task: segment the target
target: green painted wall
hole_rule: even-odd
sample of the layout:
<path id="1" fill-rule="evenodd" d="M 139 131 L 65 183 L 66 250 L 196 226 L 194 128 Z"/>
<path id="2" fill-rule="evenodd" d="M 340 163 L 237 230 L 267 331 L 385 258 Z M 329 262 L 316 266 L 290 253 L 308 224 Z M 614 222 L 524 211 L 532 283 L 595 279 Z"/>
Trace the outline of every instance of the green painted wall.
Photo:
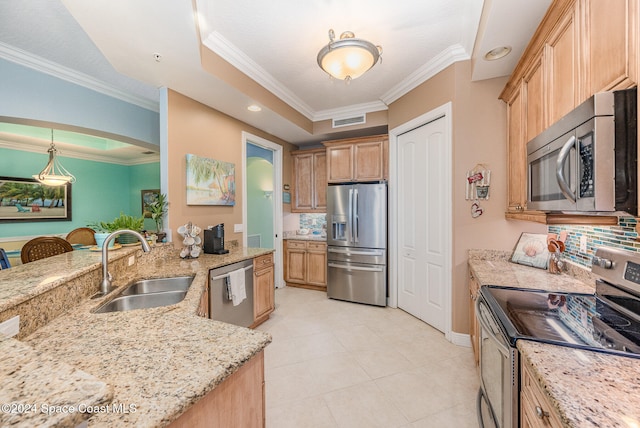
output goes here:
<path id="1" fill-rule="evenodd" d="M 250 156 L 247 160 L 247 235 L 261 234 L 261 248 L 274 248 L 273 235 L 273 198 L 266 198 L 264 194 L 265 190 L 269 190 L 273 191 L 273 165 L 264 159 Z"/>
<path id="2" fill-rule="evenodd" d="M 140 191 L 144 189 L 158 189 L 160 185 L 159 163 L 131 166 L 125 166 L 59 156 L 63 166 L 76 176 L 77 182 L 71 186 L 71 205 L 72 221 L 32 222 L 14 221 L 0 224 L 0 238 L 67 233 L 74 228 L 85 226 L 93 221 L 109 221 L 123 213 L 133 215 L 141 215 Z M 41 170 L 48 160 L 48 155 L 9 149 L 0 148 L 0 176 L 27 178 Z M 148 222 L 149 228 L 154 223 Z"/>

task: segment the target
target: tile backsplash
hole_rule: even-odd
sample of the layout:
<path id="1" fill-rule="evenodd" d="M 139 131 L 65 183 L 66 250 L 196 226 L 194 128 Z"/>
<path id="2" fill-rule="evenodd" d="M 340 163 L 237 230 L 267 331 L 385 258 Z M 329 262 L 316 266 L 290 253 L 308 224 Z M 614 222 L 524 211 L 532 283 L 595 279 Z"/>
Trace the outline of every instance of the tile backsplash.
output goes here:
<path id="1" fill-rule="evenodd" d="M 638 241 L 638 234 L 635 228 L 638 221 L 633 217 L 619 217 L 617 226 L 570 226 L 560 225 L 548 226 L 548 232 L 558 234 L 565 229 L 569 233 L 565 243 L 566 248 L 564 254 L 567 259 L 583 266 L 591 268 L 591 260 L 594 255 L 597 248 L 603 246 L 607 246 L 635 252 L 640 252 L 640 241 Z M 580 251 L 580 240 L 582 236 L 586 237 L 587 247 L 586 253 Z"/>
<path id="2" fill-rule="evenodd" d="M 313 232 L 314 231 L 321 231 L 326 228 L 326 214 L 317 214 L 301 213 L 299 222 L 300 226 L 300 229 L 308 229 Z"/>

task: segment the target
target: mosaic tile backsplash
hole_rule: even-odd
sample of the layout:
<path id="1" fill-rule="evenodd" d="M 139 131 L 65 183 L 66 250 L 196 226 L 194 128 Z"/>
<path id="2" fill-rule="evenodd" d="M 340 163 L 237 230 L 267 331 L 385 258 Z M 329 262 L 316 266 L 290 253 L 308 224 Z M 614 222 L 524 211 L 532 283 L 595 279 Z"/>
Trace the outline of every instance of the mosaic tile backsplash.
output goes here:
<path id="1" fill-rule="evenodd" d="M 319 231 L 321 232 L 324 228 L 326 231 L 326 214 L 315 214 L 301 213 L 299 222 L 300 226 L 300 229 L 309 229 L 311 232 L 315 231 Z"/>
<path id="2" fill-rule="evenodd" d="M 565 243 L 566 248 L 564 254 L 565 258 L 571 261 L 586 267 L 591 267 L 591 260 L 594 255 L 597 248 L 603 246 L 607 246 L 635 252 L 640 252 L 640 241 L 638 241 L 638 234 L 635 229 L 637 222 L 634 217 L 619 217 L 617 226 L 574 226 L 556 225 L 548 227 L 548 232 L 558 234 L 565 229 L 569 233 Z M 587 249 L 586 253 L 580 251 L 580 240 L 582 236 L 586 237 Z"/>

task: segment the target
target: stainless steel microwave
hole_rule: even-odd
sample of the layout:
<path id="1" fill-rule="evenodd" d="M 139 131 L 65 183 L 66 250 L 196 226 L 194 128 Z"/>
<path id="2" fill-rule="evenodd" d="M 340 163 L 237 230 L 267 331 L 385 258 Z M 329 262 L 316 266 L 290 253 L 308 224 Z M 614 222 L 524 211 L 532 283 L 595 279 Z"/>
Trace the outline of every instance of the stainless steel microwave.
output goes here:
<path id="1" fill-rule="evenodd" d="M 601 212 L 637 214 L 637 87 L 626 90 L 603 92 L 594 95 L 533 139 L 527 143 L 528 182 L 527 209 L 554 212 L 596 213 Z"/>

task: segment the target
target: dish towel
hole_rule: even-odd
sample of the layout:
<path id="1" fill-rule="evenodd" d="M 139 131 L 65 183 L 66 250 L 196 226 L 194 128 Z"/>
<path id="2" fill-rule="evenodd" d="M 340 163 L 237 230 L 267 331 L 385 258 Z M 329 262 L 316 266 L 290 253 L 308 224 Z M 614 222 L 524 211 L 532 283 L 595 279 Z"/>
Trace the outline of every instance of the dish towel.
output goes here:
<path id="1" fill-rule="evenodd" d="M 234 306 L 238 305 L 246 298 L 245 275 L 244 269 L 239 269 L 229 273 L 228 281 L 228 285 L 232 301 Z"/>

